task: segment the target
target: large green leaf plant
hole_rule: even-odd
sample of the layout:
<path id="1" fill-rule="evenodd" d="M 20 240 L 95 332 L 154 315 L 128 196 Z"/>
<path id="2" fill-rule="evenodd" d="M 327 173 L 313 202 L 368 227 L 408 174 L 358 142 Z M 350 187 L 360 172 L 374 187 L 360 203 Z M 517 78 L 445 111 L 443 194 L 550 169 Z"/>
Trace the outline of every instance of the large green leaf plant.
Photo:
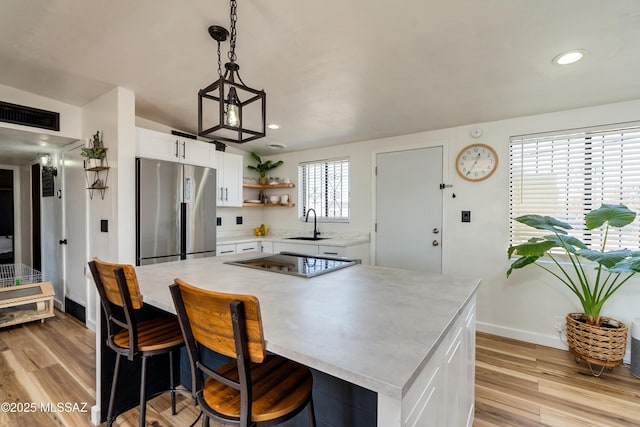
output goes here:
<path id="1" fill-rule="evenodd" d="M 623 205 L 604 204 L 599 208 L 585 215 L 585 225 L 588 230 L 604 227 L 604 235 L 601 250 L 593 250 L 577 238 L 569 235 L 567 231 L 573 229 L 570 225 L 549 216 L 527 215 L 517 217 L 516 221 L 539 230 L 545 230 L 553 233 L 541 238 L 535 237 L 523 243 L 510 246 L 508 250 L 508 258 L 518 257 L 511 265 L 507 273 L 508 278 L 513 271 L 530 265 L 536 265 L 554 276 L 577 296 L 583 308 L 587 323 L 601 327 L 602 322 L 600 312 L 604 303 L 637 272 L 640 272 L 640 251 L 622 249 L 605 252 L 605 249 L 610 227 L 619 228 L 625 227 L 634 221 L 636 214 Z M 558 270 L 551 269 L 549 264 L 537 262 L 544 257 L 550 259 Z M 565 255 L 568 260 L 557 255 Z M 595 272 L 589 271 L 593 265 Z"/>
<path id="2" fill-rule="evenodd" d="M 256 165 L 248 165 L 247 167 L 252 170 L 256 171 L 260 177 L 265 177 L 268 171 L 277 167 L 283 164 L 283 160 L 279 160 L 275 162 L 268 160 L 266 162 L 262 162 L 262 160 L 260 156 L 254 152 L 251 152 L 250 155 L 257 163 Z"/>

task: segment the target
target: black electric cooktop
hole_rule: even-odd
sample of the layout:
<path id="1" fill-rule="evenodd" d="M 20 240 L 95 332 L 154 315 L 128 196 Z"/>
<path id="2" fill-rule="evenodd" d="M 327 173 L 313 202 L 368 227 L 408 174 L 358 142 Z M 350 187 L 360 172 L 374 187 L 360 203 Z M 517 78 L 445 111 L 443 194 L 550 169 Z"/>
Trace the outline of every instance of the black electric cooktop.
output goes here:
<path id="1" fill-rule="evenodd" d="M 235 261 L 228 261 L 224 263 L 268 271 L 310 278 L 315 276 L 351 266 L 360 263 L 360 261 L 341 257 L 335 257 L 319 256 L 286 252 L 280 252 L 282 253 Z"/>

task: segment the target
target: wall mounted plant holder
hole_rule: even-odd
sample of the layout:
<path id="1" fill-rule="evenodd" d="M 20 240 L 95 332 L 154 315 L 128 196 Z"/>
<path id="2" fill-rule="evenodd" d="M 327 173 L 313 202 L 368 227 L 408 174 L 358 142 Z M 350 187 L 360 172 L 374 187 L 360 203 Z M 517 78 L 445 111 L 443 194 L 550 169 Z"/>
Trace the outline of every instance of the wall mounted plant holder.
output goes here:
<path id="1" fill-rule="evenodd" d="M 107 184 L 110 166 L 109 166 L 106 154 L 107 148 L 105 147 L 94 147 L 90 150 L 94 151 L 93 155 L 98 157 L 88 157 L 84 163 L 84 167 L 87 184 L 87 188 L 89 191 L 90 199 L 93 199 L 94 192 L 97 191 L 100 193 L 101 199 L 104 199 L 105 192 L 108 187 Z"/>

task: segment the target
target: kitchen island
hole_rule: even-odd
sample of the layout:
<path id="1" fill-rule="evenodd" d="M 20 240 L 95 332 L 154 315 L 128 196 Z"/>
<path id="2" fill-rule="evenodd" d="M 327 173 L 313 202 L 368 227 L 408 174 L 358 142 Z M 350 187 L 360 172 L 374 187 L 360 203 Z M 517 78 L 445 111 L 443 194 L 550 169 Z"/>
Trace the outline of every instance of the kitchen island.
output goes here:
<path id="1" fill-rule="evenodd" d="M 480 280 L 448 277 L 404 270 L 358 265 L 308 279 L 294 276 L 224 264 L 231 259 L 247 258 L 250 255 L 216 258 L 205 258 L 137 267 L 138 278 L 145 303 L 175 314 L 168 287 L 176 276 L 200 288 L 255 295 L 260 301 L 267 350 L 296 361 L 315 370 L 375 393 L 377 397 L 375 418 L 378 426 L 454 426 L 471 425 L 473 418 L 473 403 L 475 336 L 475 294 Z"/>

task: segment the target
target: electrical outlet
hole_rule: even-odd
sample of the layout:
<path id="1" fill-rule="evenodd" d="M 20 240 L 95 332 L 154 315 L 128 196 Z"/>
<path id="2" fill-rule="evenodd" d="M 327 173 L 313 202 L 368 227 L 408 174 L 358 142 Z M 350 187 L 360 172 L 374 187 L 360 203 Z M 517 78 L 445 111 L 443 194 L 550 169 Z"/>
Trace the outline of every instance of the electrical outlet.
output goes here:
<path id="1" fill-rule="evenodd" d="M 565 320 L 564 318 L 560 316 L 556 316 L 555 319 L 555 328 L 558 333 L 561 333 L 565 331 Z"/>

